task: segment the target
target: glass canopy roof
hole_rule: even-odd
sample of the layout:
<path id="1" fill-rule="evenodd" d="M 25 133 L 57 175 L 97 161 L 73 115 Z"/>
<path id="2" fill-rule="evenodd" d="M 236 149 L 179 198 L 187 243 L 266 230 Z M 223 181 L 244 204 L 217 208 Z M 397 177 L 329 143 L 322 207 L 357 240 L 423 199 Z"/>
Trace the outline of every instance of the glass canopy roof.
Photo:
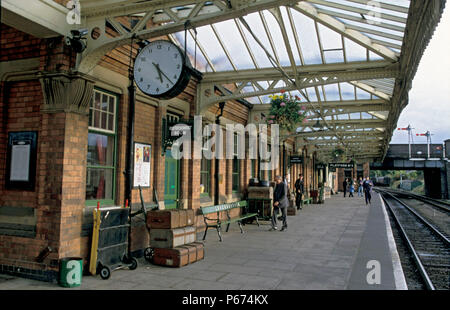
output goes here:
<path id="1" fill-rule="evenodd" d="M 244 99 L 254 105 L 254 111 L 263 113 L 269 109 L 270 96 L 284 90 L 292 96 L 299 96 L 308 111 L 309 121 L 297 129 L 297 142 L 316 145 L 324 150 L 342 145 L 366 157 L 383 157 L 383 148 L 390 139 L 386 134 L 390 115 L 398 102 L 392 102 L 397 79 L 401 73 L 400 62 L 404 52 L 404 38 L 409 17 L 410 1 L 404 0 L 379 1 L 357 0 L 307 0 L 303 1 L 285 0 L 215 0 L 211 1 L 189 0 L 171 0 L 135 1 L 129 0 L 95 1 L 85 0 L 84 9 L 88 19 L 96 20 L 100 14 L 108 15 L 106 20 L 124 39 L 117 39 L 115 44 L 122 43 L 134 33 L 141 38 L 150 39 L 166 35 L 174 42 L 187 51 L 193 66 L 204 74 L 199 86 L 198 111 L 202 111 L 221 101 L 235 99 Z M 138 19 L 137 24 L 126 31 L 119 18 L 131 15 Z M 214 89 L 219 90 L 223 95 L 215 95 Z"/>

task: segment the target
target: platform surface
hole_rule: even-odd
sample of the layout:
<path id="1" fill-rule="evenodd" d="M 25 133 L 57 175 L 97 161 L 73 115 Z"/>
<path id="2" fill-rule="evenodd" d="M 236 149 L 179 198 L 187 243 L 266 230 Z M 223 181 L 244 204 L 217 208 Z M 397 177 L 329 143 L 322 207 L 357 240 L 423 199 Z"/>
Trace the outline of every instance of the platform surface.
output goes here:
<path id="1" fill-rule="evenodd" d="M 228 289 L 309 290 L 333 290 L 350 289 L 354 290 L 399 289 L 398 276 L 396 285 L 392 249 L 389 245 L 384 212 L 382 204 L 378 194 L 374 194 L 371 206 L 367 206 L 361 197 L 345 198 L 339 194 L 334 195 L 323 204 L 306 205 L 297 215 L 288 217 L 288 228 L 287 232 L 267 231 L 270 227 L 266 221 L 259 228 L 255 225 L 244 225 L 245 234 L 241 234 L 237 224 L 231 225 L 229 232 L 223 234 L 223 242 L 219 242 L 217 234 L 213 229 L 209 230 L 205 244 L 205 259 L 181 268 L 171 268 L 152 265 L 141 259 L 136 270 L 118 270 L 113 272 L 109 280 L 103 280 L 99 277 L 84 276 L 80 287 L 68 289 L 105 289 L 146 289 L 153 290 L 182 289 L 223 290 Z M 47 283 L 4 275 L 0 275 L 0 290 L 17 289 L 64 289 L 53 283 Z M 378 261 L 380 268 L 380 284 L 368 284 L 367 275 L 374 272 L 373 266 L 367 267 L 368 261 Z"/>

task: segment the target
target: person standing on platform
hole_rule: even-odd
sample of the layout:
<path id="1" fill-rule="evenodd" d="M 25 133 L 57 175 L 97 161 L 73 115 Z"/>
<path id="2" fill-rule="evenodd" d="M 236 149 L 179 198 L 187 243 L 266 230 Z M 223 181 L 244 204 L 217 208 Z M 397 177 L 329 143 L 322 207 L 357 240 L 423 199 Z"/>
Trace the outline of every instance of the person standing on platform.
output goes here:
<path id="1" fill-rule="evenodd" d="M 302 208 L 302 200 L 304 189 L 304 184 L 303 175 L 301 174 L 299 174 L 299 179 L 296 180 L 295 184 L 296 202 L 297 210 L 301 210 Z"/>
<path id="2" fill-rule="evenodd" d="M 354 197 L 353 192 L 354 194 L 354 187 L 356 182 L 353 181 L 355 180 L 350 180 L 349 189 L 349 197 Z"/>
<path id="3" fill-rule="evenodd" d="M 346 197 L 347 187 L 348 185 L 347 178 L 345 178 L 343 184 L 344 197 Z"/>
<path id="4" fill-rule="evenodd" d="M 287 209 L 289 202 L 287 196 L 287 187 L 280 176 L 277 176 L 275 179 L 276 183 L 274 191 L 274 198 L 273 196 L 274 205 L 273 203 L 274 208 L 272 217 L 271 222 L 272 227 L 271 227 L 270 231 L 274 231 L 277 230 L 277 210 L 280 209 L 282 214 L 281 219 L 283 224 L 281 231 L 287 231 Z"/>
<path id="5" fill-rule="evenodd" d="M 358 197 L 363 197 L 363 181 L 362 177 L 359 178 L 358 187 Z"/>
<path id="6" fill-rule="evenodd" d="M 366 205 L 371 204 L 371 193 L 373 185 L 373 184 L 369 177 L 366 177 L 366 179 L 363 184 L 363 186 L 365 198 Z"/>

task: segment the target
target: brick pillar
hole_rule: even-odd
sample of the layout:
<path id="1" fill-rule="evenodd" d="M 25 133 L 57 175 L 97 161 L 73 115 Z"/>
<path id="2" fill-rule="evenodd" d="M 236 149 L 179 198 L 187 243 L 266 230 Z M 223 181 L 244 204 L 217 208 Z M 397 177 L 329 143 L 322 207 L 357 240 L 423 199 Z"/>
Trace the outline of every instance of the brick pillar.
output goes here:
<path id="1" fill-rule="evenodd" d="M 225 162 L 225 169 L 223 173 L 225 181 L 226 192 L 225 193 L 226 199 L 228 202 L 231 198 L 232 194 L 232 160 L 230 159 L 226 159 Z"/>
<path id="2" fill-rule="evenodd" d="M 188 209 L 198 209 L 200 206 L 200 179 L 201 163 L 201 159 L 194 159 L 194 149 L 195 145 L 193 140 L 191 147 L 191 159 L 185 162 L 189 165 L 186 172 L 185 170 L 186 175 L 186 179 L 181 178 L 181 181 L 186 184 L 187 195 L 186 196 L 188 204 Z M 210 177 L 213 178 L 213 172 L 214 161 L 211 161 L 211 172 L 212 172 Z M 210 191 L 214 189 L 212 186 Z"/>
<path id="3" fill-rule="evenodd" d="M 42 116 L 42 130 L 40 136 L 38 174 L 39 183 L 38 202 L 39 207 L 38 212 L 37 235 L 48 240 L 49 244 L 55 251 L 48 258 L 57 259 L 69 256 L 81 256 L 81 231 L 83 210 L 85 206 L 85 195 L 86 171 L 88 123 L 88 105 L 92 96 L 93 82 L 79 75 L 57 73 L 53 74 L 42 75 L 40 79 L 44 96 L 44 103 L 41 108 Z"/>
<path id="4" fill-rule="evenodd" d="M 337 168 L 337 175 L 338 189 L 339 191 L 343 191 L 343 182 L 345 178 L 345 173 L 343 168 Z"/>
<path id="5" fill-rule="evenodd" d="M 369 162 L 365 162 L 363 165 L 363 172 L 364 170 L 363 174 L 364 173 L 363 177 L 366 178 L 364 177 L 369 177 L 370 175 L 370 166 Z"/>

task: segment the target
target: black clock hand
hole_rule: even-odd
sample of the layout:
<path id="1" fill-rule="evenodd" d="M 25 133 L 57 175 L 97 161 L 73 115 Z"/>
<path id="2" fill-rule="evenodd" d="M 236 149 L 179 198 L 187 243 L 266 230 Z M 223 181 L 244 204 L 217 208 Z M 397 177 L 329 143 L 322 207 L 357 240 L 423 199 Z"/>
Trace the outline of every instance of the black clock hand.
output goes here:
<path id="1" fill-rule="evenodd" d="M 163 82 L 161 72 L 160 67 L 159 69 L 159 64 L 155 64 L 153 61 L 152 63 L 156 68 L 158 72 L 160 81 L 161 81 L 162 84 Z"/>
<path id="2" fill-rule="evenodd" d="M 171 84 L 174 84 L 168 77 L 165 73 L 160 70 L 160 71 Z"/>

